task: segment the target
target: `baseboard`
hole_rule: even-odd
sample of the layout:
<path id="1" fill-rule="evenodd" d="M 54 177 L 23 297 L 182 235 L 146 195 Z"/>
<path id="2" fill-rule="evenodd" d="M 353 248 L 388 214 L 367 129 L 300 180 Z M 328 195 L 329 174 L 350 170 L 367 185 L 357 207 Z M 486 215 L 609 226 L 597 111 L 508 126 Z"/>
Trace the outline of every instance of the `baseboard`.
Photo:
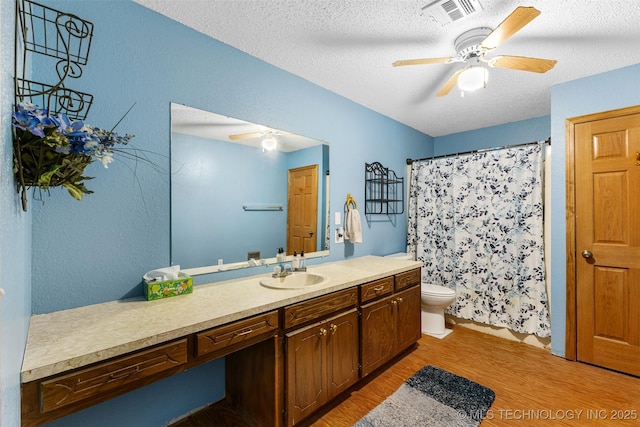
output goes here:
<path id="1" fill-rule="evenodd" d="M 550 337 L 545 338 L 541 338 L 534 335 L 519 333 L 506 328 L 492 326 L 466 319 L 458 318 L 448 314 L 445 314 L 445 322 L 456 327 L 462 327 L 492 335 L 502 338 L 527 344 L 532 346 L 550 351 L 551 343 Z"/>

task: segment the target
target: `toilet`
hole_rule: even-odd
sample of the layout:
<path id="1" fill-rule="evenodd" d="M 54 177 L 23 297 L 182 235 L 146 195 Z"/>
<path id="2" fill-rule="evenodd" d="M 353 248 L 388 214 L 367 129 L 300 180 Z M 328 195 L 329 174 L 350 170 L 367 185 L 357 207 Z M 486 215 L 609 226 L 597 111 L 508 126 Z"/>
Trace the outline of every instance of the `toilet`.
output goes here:
<path id="1" fill-rule="evenodd" d="M 422 282 L 421 285 L 421 331 L 425 334 L 441 339 L 447 336 L 453 330 L 445 328 L 445 323 L 444 310 L 455 301 L 456 291 L 443 286 L 430 284 Z M 412 259 L 408 253 L 396 253 L 387 256 L 387 257 L 407 259 Z"/>
<path id="2" fill-rule="evenodd" d="M 442 286 L 425 283 L 421 283 L 421 316 L 422 332 L 428 335 L 441 339 L 447 336 L 453 330 L 445 328 L 445 323 L 444 310 L 455 301 L 456 294 L 455 290 Z"/>

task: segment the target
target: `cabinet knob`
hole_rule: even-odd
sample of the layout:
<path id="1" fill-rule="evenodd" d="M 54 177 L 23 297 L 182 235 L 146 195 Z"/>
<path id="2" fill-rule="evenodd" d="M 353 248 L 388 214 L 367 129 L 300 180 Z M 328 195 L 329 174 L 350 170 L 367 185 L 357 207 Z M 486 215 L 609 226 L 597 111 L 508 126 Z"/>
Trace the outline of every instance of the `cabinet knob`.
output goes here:
<path id="1" fill-rule="evenodd" d="M 400 303 L 404 300 L 403 299 L 402 297 L 398 297 L 397 299 L 398 303 Z"/>
<path id="2" fill-rule="evenodd" d="M 392 305 L 394 305 L 394 306 L 398 304 L 398 301 L 395 299 L 391 301 Z"/>
<path id="3" fill-rule="evenodd" d="M 331 324 L 330 329 L 332 333 L 332 336 L 337 331 L 338 327 L 336 324 Z"/>
<path id="4" fill-rule="evenodd" d="M 319 333 L 320 336 L 326 336 L 328 331 L 324 328 L 320 328 Z"/>

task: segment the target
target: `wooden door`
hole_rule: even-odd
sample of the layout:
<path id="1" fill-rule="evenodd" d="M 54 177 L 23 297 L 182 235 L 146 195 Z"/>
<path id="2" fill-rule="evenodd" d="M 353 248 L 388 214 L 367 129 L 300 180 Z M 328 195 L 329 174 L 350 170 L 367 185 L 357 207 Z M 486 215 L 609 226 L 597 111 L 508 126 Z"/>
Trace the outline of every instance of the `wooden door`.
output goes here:
<path id="1" fill-rule="evenodd" d="M 288 170 L 288 214 L 287 237 L 287 254 L 291 255 L 295 251 L 299 253 L 304 250 L 307 253 L 316 251 L 318 212 L 318 164 Z"/>
<path id="2" fill-rule="evenodd" d="M 396 315 L 394 307 L 395 295 L 392 295 L 381 300 L 365 305 L 361 307 L 361 376 L 364 377 L 369 374 L 389 360 L 394 356 L 396 337 Z"/>
<path id="3" fill-rule="evenodd" d="M 624 116 L 575 124 L 575 201 L 576 211 L 575 226 L 576 272 L 577 360 L 640 376 L 640 114 L 632 114 Z"/>
<path id="4" fill-rule="evenodd" d="M 327 401 L 327 389 L 326 380 L 327 376 L 326 357 L 325 352 L 326 348 L 323 342 L 327 332 L 325 323 L 318 323 L 307 327 L 299 329 L 286 335 L 286 387 L 287 425 L 291 426 L 308 416 Z"/>
<path id="5" fill-rule="evenodd" d="M 416 286 L 398 293 L 395 295 L 397 303 L 397 352 L 401 351 L 413 344 L 421 337 L 421 297 L 420 286 Z"/>
<path id="6" fill-rule="evenodd" d="M 355 309 L 327 321 L 328 328 L 327 343 L 328 397 L 330 399 L 336 396 L 357 382 L 359 378 L 358 364 L 359 360 L 358 346 L 359 342 L 357 309 Z"/>

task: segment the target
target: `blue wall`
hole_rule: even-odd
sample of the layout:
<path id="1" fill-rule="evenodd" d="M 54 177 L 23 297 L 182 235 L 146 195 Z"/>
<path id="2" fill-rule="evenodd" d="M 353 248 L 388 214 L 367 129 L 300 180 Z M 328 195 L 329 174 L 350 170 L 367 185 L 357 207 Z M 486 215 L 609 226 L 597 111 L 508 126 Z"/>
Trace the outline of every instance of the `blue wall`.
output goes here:
<path id="1" fill-rule="evenodd" d="M 545 117 L 474 132 L 474 142 L 465 142 L 456 134 L 434 139 L 198 33 L 128 1 L 55 1 L 46 3 L 88 19 L 96 25 L 91 54 L 82 78 L 71 86 L 96 95 L 87 123 L 110 128 L 135 101 L 136 106 L 117 130 L 136 134 L 135 146 L 160 154 L 153 160 L 169 171 L 170 102 L 178 102 L 319 139 L 331 143 L 331 212 L 342 211 L 346 193 L 351 193 L 359 202 L 364 200 L 364 163 L 379 161 L 404 176 L 405 159 L 467 150 L 493 146 L 507 133 L 516 132 L 524 142 L 547 137 Z M 96 192 L 78 203 L 62 190 L 54 190 L 42 203 L 29 200 L 30 213 L 21 214 L 8 168 L 2 167 L 0 230 L 0 284 L 7 292 L 2 301 L 1 351 L 2 425 L 13 427 L 19 424 L 19 371 L 30 312 L 43 313 L 140 294 L 139 281 L 145 271 L 170 264 L 169 178 L 141 165 L 134 175 L 126 164 L 116 162 L 107 170 L 93 164 L 88 172 L 97 179 L 88 182 L 88 187 Z M 552 92 L 551 134 L 554 150 L 552 161 L 552 233 L 559 236 L 552 241 L 552 351 L 564 355 L 565 252 L 564 121 L 568 117 L 639 104 L 639 65 L 555 86 Z M 126 425 L 127 421 L 136 417 L 137 425 L 158 425 L 221 396 L 223 359 L 58 420 L 54 425 Z M 406 228 L 404 214 L 393 221 L 366 221 L 363 244 L 333 244 L 329 261 L 369 254 L 385 254 L 404 250 Z M 2 44 L 1 109 L 2 163 L 11 164 L 9 125 L 13 69 L 13 1 L 1 0 Z M 193 388 L 198 397 L 187 395 Z"/>
<path id="2" fill-rule="evenodd" d="M 11 116 L 13 109 L 13 87 L 14 65 L 13 61 L 14 43 L 14 22 L 15 5 L 12 0 L 0 0 L 0 54 L 2 58 L 0 65 L 0 238 L 0 287 L 6 292 L 0 299 L 0 425 L 9 427 L 18 426 L 20 421 L 20 373 L 31 312 L 31 212 L 23 213 L 16 193 L 12 173 Z"/>
<path id="3" fill-rule="evenodd" d="M 406 157 L 424 157 L 433 153 L 433 138 L 372 111 L 128 1 L 55 1 L 44 3 L 79 16 L 95 24 L 89 60 L 80 79 L 68 82 L 68 86 L 96 96 L 86 123 L 106 128 L 113 126 L 133 103 L 137 104 L 116 130 L 136 135 L 134 146 L 158 154 L 151 159 L 162 169 L 169 171 L 170 139 L 170 102 L 176 102 L 308 136 L 331 143 L 331 211 L 342 211 L 347 192 L 362 202 L 364 195 L 364 162 L 380 161 L 403 175 Z M 32 265 L 31 278 L 20 270 L 16 275 L 24 299 L 31 293 L 32 313 L 43 313 L 141 295 L 140 278 L 145 271 L 170 264 L 170 182 L 168 174 L 140 165 L 116 161 L 107 169 L 92 163 L 86 173 L 97 178 L 86 183 L 95 193 L 75 202 L 64 190 L 54 189 L 43 203 L 29 200 L 33 226 L 21 225 L 5 233 L 19 242 L 15 256 L 2 254 L 3 264 L 15 261 L 10 272 Z M 224 379 L 220 375 L 223 359 L 58 420 L 52 425 L 125 425 L 136 416 L 136 426 L 156 426 L 220 397 Z M 370 254 L 387 254 L 405 249 L 406 217 L 400 214 L 395 221 L 372 223 L 363 232 L 364 244 L 333 244 L 329 261 Z M 24 220 L 16 211 L 11 185 L 3 184 L 3 209 L 16 223 Z M 19 366 L 15 364 L 1 384 L 11 386 L 14 402 L 18 399 Z M 15 348 L 23 349 L 26 326 L 17 324 Z M 13 29 L 13 8 L 2 9 L 2 17 Z M 49 73 L 34 66 L 34 79 L 48 80 Z M 30 313 L 23 306 L 18 317 L 24 324 Z M 13 63 L 13 56 L 3 49 L 3 63 Z M 191 389 L 204 390 L 197 400 L 188 395 Z M 16 406 L 4 417 L 18 418 Z M 32 232 L 31 248 L 22 234 Z M 8 113 L 3 115 L 4 132 L 8 129 Z M 9 140 L 4 135 L 3 144 L 5 151 Z"/>
<path id="4" fill-rule="evenodd" d="M 171 176 L 172 198 L 171 222 L 181 231 L 179 236 L 172 235 L 172 263 L 187 268 L 215 265 L 218 259 L 224 259 L 227 263 L 246 261 L 248 251 L 260 251 L 262 258 L 275 256 L 275 248 L 286 246 L 287 204 L 287 154 L 276 151 L 262 153 L 260 148 L 172 133 L 172 164 L 177 170 Z M 284 211 L 243 211 L 242 206 L 248 204 L 282 205 Z M 229 159 L 242 159 L 242 161 L 229 161 Z"/>
<path id="5" fill-rule="evenodd" d="M 434 139 L 434 155 L 443 155 L 488 148 L 546 140 L 550 135 L 550 116 L 544 116 L 535 118 L 484 128 L 438 137 Z"/>
<path id="6" fill-rule="evenodd" d="M 220 258 L 229 263 L 246 261 L 248 251 L 259 251 L 261 258 L 274 257 L 278 247 L 286 247 L 288 169 L 314 164 L 318 164 L 318 207 L 322 206 L 324 191 L 324 172 L 328 170 L 323 153 L 326 146 L 320 145 L 293 152 L 265 151 L 260 148 L 208 139 L 174 132 L 172 136 L 171 223 L 180 233 L 173 233 L 171 237 L 171 263 L 180 265 L 182 269 L 215 265 Z M 262 205 L 279 205 L 283 207 L 283 211 L 243 211 L 242 206 L 251 204 Z M 320 208 L 317 238 L 317 247 L 321 249 L 324 238 L 325 215 Z M 229 161 L 229 159 L 242 159 L 242 161 Z"/>
<path id="7" fill-rule="evenodd" d="M 551 228 L 551 246 L 550 250 L 551 264 L 550 278 L 551 322 L 552 335 L 551 350 L 555 355 L 565 356 L 566 306 L 566 243 L 565 239 L 566 221 L 565 217 L 566 203 L 565 172 L 566 151 L 565 131 L 566 119 L 640 104 L 640 64 L 572 81 L 552 87 L 551 115 L 542 117 L 435 138 L 434 145 L 434 154 L 439 155 L 546 139 L 550 135 L 552 139 L 551 176 L 550 182 L 551 188 L 551 217 L 548 223 Z"/>
<path id="8" fill-rule="evenodd" d="M 93 22 L 95 26 L 90 57 L 81 77 L 72 86 L 96 96 L 86 122 L 103 127 L 111 127 L 135 101 L 135 106 L 116 130 L 135 134 L 134 144 L 139 148 L 160 154 L 152 159 L 168 172 L 170 147 L 170 102 L 175 102 L 327 141 L 331 144 L 331 206 L 340 209 L 348 192 L 362 200 L 365 162 L 383 159 L 389 167 L 402 171 L 405 157 L 426 155 L 432 152 L 432 138 L 418 132 L 179 24 L 129 1 L 58 1 L 54 5 Z M 70 198 L 64 190 L 54 190 L 44 203 L 33 202 L 33 312 L 42 313 L 141 294 L 140 277 L 145 271 L 170 264 L 170 188 L 169 177 L 143 165 L 138 166 L 134 175 L 127 164 L 116 162 L 105 169 L 98 164 L 91 164 L 87 174 L 97 177 L 86 184 L 95 193 L 78 202 Z M 404 249 L 405 220 L 399 217 L 396 226 L 385 223 L 364 231 L 364 242 L 348 254 L 355 256 Z M 329 258 L 342 260 L 346 253 L 337 245 Z"/>
<path id="9" fill-rule="evenodd" d="M 565 356 L 566 306 L 566 243 L 565 239 L 566 221 L 565 215 L 566 205 L 565 171 L 566 151 L 565 127 L 566 119 L 640 104 L 640 64 L 554 86 L 551 95 L 551 132 L 553 151 L 551 162 L 551 232 L 553 237 L 551 245 L 551 311 L 552 353 Z"/>

